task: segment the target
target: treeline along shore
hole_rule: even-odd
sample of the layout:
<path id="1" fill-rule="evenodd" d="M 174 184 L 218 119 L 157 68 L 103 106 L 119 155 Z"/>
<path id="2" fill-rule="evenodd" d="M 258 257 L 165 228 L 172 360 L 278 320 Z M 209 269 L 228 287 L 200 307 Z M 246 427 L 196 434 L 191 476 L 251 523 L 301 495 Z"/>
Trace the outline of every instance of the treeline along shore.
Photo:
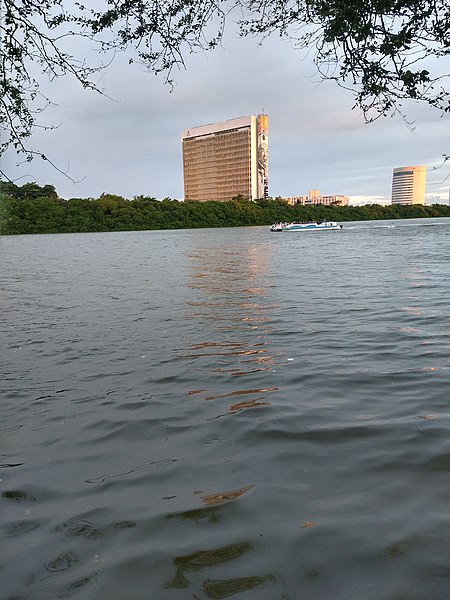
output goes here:
<path id="1" fill-rule="evenodd" d="M 29 183 L 19 186 L 9 182 L 0 182 L 0 234 L 5 235 L 150 230 L 185 229 L 215 227 L 262 226 L 282 221 L 305 221 L 330 220 L 342 222 L 351 221 L 438 217 L 450 217 L 450 206 L 438 204 L 428 205 L 407 205 L 323 206 L 292 206 L 280 198 L 258 200 L 254 202 L 238 198 L 225 202 L 214 202 L 178 201 L 167 198 L 161 201 L 151 197 L 139 196 L 129 200 L 117 195 L 103 194 L 98 198 L 79 198 L 61 199 L 52 185 L 39 186 L 35 183 Z"/>

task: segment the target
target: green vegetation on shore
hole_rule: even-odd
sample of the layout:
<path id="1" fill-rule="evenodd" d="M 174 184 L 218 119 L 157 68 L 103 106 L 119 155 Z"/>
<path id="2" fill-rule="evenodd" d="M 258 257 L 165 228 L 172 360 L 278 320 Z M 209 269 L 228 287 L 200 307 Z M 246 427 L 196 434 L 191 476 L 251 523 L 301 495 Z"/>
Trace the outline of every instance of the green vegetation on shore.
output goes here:
<path id="1" fill-rule="evenodd" d="M 268 225 L 281 221 L 297 221 L 332 220 L 341 222 L 348 221 L 438 217 L 450 217 L 450 206 L 444 205 L 382 206 L 377 204 L 362 206 L 291 206 L 281 199 L 270 199 L 253 202 L 241 199 L 235 199 L 228 202 L 184 202 L 168 199 L 161 201 L 151 197 L 137 196 L 132 201 L 112 194 L 102 194 L 98 199 L 88 198 L 61 199 L 52 185 L 38 186 L 35 182 L 20 186 L 7 182 L 0 182 L 0 234 L 31 234 L 175 229 Z"/>

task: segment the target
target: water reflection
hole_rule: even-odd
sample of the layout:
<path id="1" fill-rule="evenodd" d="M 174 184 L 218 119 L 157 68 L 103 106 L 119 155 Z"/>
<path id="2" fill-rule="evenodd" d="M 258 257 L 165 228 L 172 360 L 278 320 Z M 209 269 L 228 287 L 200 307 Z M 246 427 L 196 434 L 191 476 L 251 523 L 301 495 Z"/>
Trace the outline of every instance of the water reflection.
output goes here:
<path id="1" fill-rule="evenodd" d="M 255 416 L 272 405 L 273 397 L 280 389 L 273 384 L 273 370 L 281 357 L 273 350 L 271 339 L 273 331 L 272 312 L 274 307 L 269 295 L 270 276 L 267 256 L 260 245 L 251 245 L 238 249 L 222 243 L 210 242 L 205 248 L 203 237 L 193 238 L 195 247 L 187 252 L 190 294 L 186 304 L 185 319 L 196 325 L 178 357 L 185 363 L 191 386 L 185 392 L 189 406 L 201 406 L 202 423 L 224 417 L 238 418 L 242 412 Z M 166 589 L 181 589 L 198 585 L 206 598 L 224 598 L 242 593 L 274 581 L 274 577 L 265 573 L 260 575 L 254 572 L 254 558 L 239 560 L 254 548 L 253 541 L 242 541 L 238 539 L 227 545 L 204 549 L 171 559 L 175 572 L 166 583 Z M 197 489 L 192 493 L 203 506 L 169 514 L 166 519 L 191 522 L 204 537 L 206 528 L 211 527 L 212 539 L 217 540 L 224 525 L 227 529 L 238 513 L 238 506 L 244 497 L 257 491 L 253 482 L 239 480 L 239 473 L 232 469 L 225 472 L 223 478 L 216 474 L 204 485 L 209 489 Z M 223 441 L 220 426 L 201 440 L 203 444 L 219 444 Z M 220 445 L 213 449 L 217 454 L 216 465 L 231 463 L 228 444 L 222 456 Z M 220 565 L 226 565 L 235 560 L 238 572 L 225 571 L 231 578 L 224 578 Z M 193 582 L 195 571 L 206 571 L 207 577 Z"/>
<path id="2" fill-rule="evenodd" d="M 274 578 L 270 574 L 265 576 L 253 576 L 223 580 L 206 580 L 203 585 L 203 591 L 209 598 L 220 599 L 228 597 L 246 591 L 262 585 L 268 581 L 274 581 Z"/>
<path id="3" fill-rule="evenodd" d="M 255 486 L 251 484 L 243 487 L 239 489 L 226 492 L 222 492 L 214 494 L 201 496 L 203 503 L 207 505 L 215 505 L 222 504 L 226 502 L 234 500 L 251 490 Z"/>
<path id="4" fill-rule="evenodd" d="M 173 563 L 176 569 L 176 574 L 166 583 L 166 588 L 185 588 L 189 586 L 189 582 L 186 576 L 186 572 L 199 570 L 225 563 L 240 557 L 249 551 L 252 546 L 249 542 L 241 542 L 218 548 L 208 550 L 204 550 L 185 556 L 181 556 L 174 559 Z"/>
<path id="5" fill-rule="evenodd" d="M 8 283 L 5 351 L 9 349 L 8 376 L 0 424 L 3 447 L 0 539 L 9 545 L 1 560 L 2 599 L 80 598 L 184 600 L 222 598 L 237 600 L 448 599 L 448 512 L 449 438 L 448 434 L 450 245 L 448 225 L 421 249 L 422 261 L 397 248 L 402 240 L 414 251 L 414 232 L 376 229 L 370 224 L 337 237 L 275 239 L 261 231 L 162 232 L 51 237 L 42 245 L 46 236 L 9 240 L 19 252 L 3 263 Z M 75 256 L 86 246 L 86 261 L 76 264 L 71 278 L 88 286 L 71 285 L 67 275 L 68 254 L 49 270 L 55 242 Z M 60 290 L 58 307 L 50 300 Z"/>
<path id="6" fill-rule="evenodd" d="M 270 405 L 270 402 L 265 401 L 261 402 L 262 398 L 264 397 L 261 397 L 254 399 L 240 402 L 230 405 L 229 409 L 228 409 L 230 413 L 238 412 L 244 409 Z"/>
<path id="7" fill-rule="evenodd" d="M 415 240 L 414 255 L 410 258 L 404 271 L 400 276 L 400 280 L 403 285 L 404 306 L 400 306 L 401 318 L 397 328 L 401 334 L 415 338 L 418 344 L 423 347 L 422 358 L 431 357 L 433 353 L 433 334 L 430 335 L 430 318 L 434 318 L 433 308 L 427 299 L 429 295 L 429 286 L 432 280 L 431 274 L 423 258 L 423 239 L 420 237 Z M 420 371 L 428 369 L 435 370 L 434 367 L 419 367 L 414 370 Z"/>
<path id="8" fill-rule="evenodd" d="M 262 245 L 249 245 L 239 249 L 222 244 L 197 247 L 188 252 L 190 275 L 188 286 L 193 292 L 187 304 L 186 317 L 202 324 L 201 339 L 192 342 L 185 357 L 196 370 L 200 370 L 202 381 L 220 382 L 214 389 L 188 390 L 187 394 L 202 393 L 205 401 L 232 400 L 221 416 L 246 410 L 270 406 L 273 395 L 279 389 L 273 386 L 261 387 L 246 385 L 253 378 L 259 382 L 264 373 L 270 373 L 279 359 L 271 348 L 270 335 L 273 330 L 271 314 L 275 307 L 268 298 L 269 258 Z M 238 377 L 241 384 L 239 388 L 231 382 Z M 250 395 L 249 400 L 239 401 L 241 395 Z M 196 243 L 201 244 L 201 238 Z"/>

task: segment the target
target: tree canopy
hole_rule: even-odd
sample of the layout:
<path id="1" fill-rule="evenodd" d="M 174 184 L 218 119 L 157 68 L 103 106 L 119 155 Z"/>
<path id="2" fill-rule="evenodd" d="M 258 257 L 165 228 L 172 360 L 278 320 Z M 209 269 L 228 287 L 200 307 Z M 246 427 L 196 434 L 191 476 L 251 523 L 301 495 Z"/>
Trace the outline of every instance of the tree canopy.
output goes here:
<path id="1" fill-rule="evenodd" d="M 310 50 L 321 76 L 351 88 L 355 94 L 355 104 L 361 108 L 367 121 L 391 113 L 403 99 L 421 100 L 444 112 L 450 111 L 448 60 L 450 49 L 450 5 L 448 0 L 232 0 L 101 0 L 91 9 L 76 1 L 69 5 L 61 0 L 2 0 L 0 66 L 0 125 L 3 131 L 0 153 L 11 147 L 30 161 L 36 153 L 29 148 L 28 139 L 36 126 L 43 126 L 38 117 L 50 100 L 42 95 L 40 86 L 43 76 L 51 80 L 63 76 L 73 77 L 85 88 L 98 91 L 95 74 L 107 67 L 117 51 L 127 51 L 130 63 L 138 60 L 151 71 L 164 74 L 165 81 L 170 83 L 174 67 L 183 67 L 186 54 L 193 51 L 213 49 L 221 42 L 226 22 L 237 27 L 240 34 L 261 37 L 276 34 L 291 39 L 294 46 Z M 99 61 L 93 65 L 85 59 L 83 42 L 99 51 Z"/>
<path id="2" fill-rule="evenodd" d="M 41 197 L 56 199 L 58 199 L 58 194 L 54 186 L 50 184 L 45 184 L 44 186 L 40 186 L 35 182 L 26 183 L 20 186 L 8 181 L 0 181 L 0 193 L 11 197 L 17 200 L 34 200 Z"/>
<path id="3" fill-rule="evenodd" d="M 104 193 L 98 198 L 73 198 L 66 200 L 59 198 L 54 186 L 48 184 L 41 187 L 34 183 L 28 183 L 21 186 L 0 181 L 0 235 L 116 231 L 132 231 L 268 225 L 282 221 L 307 221 L 324 220 L 349 221 L 427 217 L 450 217 L 450 206 L 442 205 L 425 206 L 421 205 L 379 205 L 359 206 L 290 205 L 281 198 L 259 200 L 255 202 L 238 198 L 225 202 L 204 202 L 192 201 L 180 202 L 167 198 L 160 202 L 153 197 L 137 196 L 130 200 L 114 194 Z"/>

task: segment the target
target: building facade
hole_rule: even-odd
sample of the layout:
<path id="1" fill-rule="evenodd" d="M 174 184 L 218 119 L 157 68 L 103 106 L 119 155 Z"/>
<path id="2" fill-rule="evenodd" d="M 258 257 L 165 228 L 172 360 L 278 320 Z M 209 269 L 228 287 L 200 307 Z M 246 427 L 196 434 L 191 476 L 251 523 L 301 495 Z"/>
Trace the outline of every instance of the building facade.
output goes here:
<path id="1" fill-rule="evenodd" d="M 426 166 L 421 165 L 419 166 L 410 166 L 395 168 L 393 170 L 392 193 L 392 204 L 424 204 L 425 200 L 426 178 Z"/>
<path id="2" fill-rule="evenodd" d="M 344 195 L 336 195 L 320 196 L 320 190 L 316 189 L 308 190 L 308 195 L 299 196 L 284 198 L 288 202 L 293 205 L 297 204 L 306 205 L 334 205 L 345 206 L 349 205 L 349 197 Z"/>
<path id="3" fill-rule="evenodd" d="M 247 116 L 207 125 L 192 128 L 182 133 L 183 170 L 184 180 L 184 200 L 211 201 L 226 201 L 238 196 L 252 200 L 268 197 L 268 116 L 262 114 L 257 116 Z"/>

